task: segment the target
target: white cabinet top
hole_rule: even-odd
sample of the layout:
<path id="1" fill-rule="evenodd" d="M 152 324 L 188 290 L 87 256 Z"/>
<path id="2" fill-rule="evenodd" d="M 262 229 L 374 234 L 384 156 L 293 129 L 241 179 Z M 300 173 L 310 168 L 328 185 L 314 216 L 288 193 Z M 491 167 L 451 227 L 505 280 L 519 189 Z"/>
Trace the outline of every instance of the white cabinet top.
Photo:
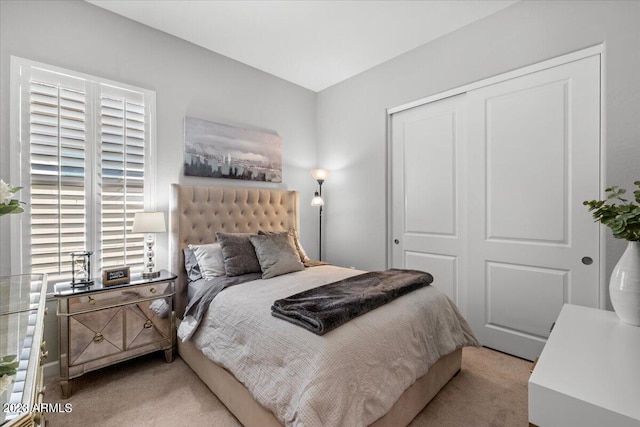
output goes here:
<path id="1" fill-rule="evenodd" d="M 597 309 L 565 304 L 529 381 L 530 385 L 541 387 L 630 418 L 636 420 L 640 420 L 640 327 L 629 325 L 620 321 L 615 313 Z"/>

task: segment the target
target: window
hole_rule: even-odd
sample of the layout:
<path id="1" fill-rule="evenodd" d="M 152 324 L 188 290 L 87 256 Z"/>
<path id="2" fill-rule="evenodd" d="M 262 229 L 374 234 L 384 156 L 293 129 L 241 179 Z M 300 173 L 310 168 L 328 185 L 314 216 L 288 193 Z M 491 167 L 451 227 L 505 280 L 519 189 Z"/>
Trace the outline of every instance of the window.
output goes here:
<path id="1" fill-rule="evenodd" d="M 156 96 L 153 92 L 50 66 L 12 57 L 12 87 L 16 90 L 19 106 L 16 124 L 19 128 L 16 151 L 16 171 L 12 173 L 12 179 L 19 178 L 22 186 L 21 199 L 27 203 L 24 214 L 20 216 L 22 255 L 18 263 L 22 272 L 47 273 L 50 282 L 71 279 L 71 251 L 94 250 L 91 261 L 93 274 L 103 267 L 129 265 L 133 271 L 141 271 L 143 266 L 143 235 L 130 233 L 135 212 L 153 209 L 151 186 L 155 181 L 153 164 L 154 152 L 153 127 Z"/>

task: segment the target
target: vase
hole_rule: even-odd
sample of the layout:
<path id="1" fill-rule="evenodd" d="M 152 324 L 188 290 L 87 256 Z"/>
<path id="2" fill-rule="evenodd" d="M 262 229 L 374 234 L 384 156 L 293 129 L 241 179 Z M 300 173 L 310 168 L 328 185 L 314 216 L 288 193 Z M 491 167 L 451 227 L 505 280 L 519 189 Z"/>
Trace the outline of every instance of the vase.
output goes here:
<path id="1" fill-rule="evenodd" d="M 627 248 L 612 272 L 609 287 L 611 301 L 614 309 L 620 320 L 631 325 L 640 326 L 640 241 L 629 241 Z"/>

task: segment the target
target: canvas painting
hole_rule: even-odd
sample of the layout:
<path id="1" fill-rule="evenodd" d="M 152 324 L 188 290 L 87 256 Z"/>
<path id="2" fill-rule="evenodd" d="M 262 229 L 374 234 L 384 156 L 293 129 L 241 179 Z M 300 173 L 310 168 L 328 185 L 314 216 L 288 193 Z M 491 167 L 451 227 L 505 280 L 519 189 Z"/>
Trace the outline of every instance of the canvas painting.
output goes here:
<path id="1" fill-rule="evenodd" d="M 281 139 L 279 135 L 247 129 L 185 116 L 185 138 L 184 175 L 191 176 L 244 180 L 282 183 L 282 156 Z"/>

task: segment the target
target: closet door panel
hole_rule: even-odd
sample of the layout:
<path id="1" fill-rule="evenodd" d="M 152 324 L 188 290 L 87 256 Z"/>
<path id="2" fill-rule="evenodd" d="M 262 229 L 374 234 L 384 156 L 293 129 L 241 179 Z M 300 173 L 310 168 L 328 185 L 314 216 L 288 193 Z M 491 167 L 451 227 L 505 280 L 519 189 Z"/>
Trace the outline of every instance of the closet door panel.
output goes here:
<path id="1" fill-rule="evenodd" d="M 567 200 L 569 175 L 567 154 L 568 136 L 566 132 L 568 120 L 567 80 L 551 83 L 530 89 L 511 92 L 486 100 L 486 119 L 487 239 L 504 239 L 537 242 L 543 241 L 561 243 L 567 243 Z"/>
<path id="2" fill-rule="evenodd" d="M 458 299 L 458 282 L 457 277 L 458 271 L 457 260 L 456 256 L 407 251 L 405 254 L 405 268 L 425 271 L 431 273 L 433 277 L 438 279 L 434 284 L 437 288 L 448 296 L 454 301 Z"/>
<path id="3" fill-rule="evenodd" d="M 392 228 L 394 242 L 392 246 L 392 266 L 399 268 L 412 268 L 428 271 L 434 275 L 434 285 L 461 306 L 459 287 L 464 275 L 464 207 L 465 169 L 464 165 L 465 95 L 460 95 L 394 114 L 392 118 Z"/>
<path id="4" fill-rule="evenodd" d="M 468 315 L 471 326 L 483 345 L 532 360 L 541 352 L 551 327 L 564 303 L 599 307 L 599 228 L 581 203 L 599 196 L 600 111 L 599 56 L 594 56 L 485 87 L 468 93 L 469 194 L 469 209 L 475 213 L 468 223 Z M 588 265 L 581 263 L 582 257 L 590 257 L 595 261 Z"/>
<path id="5" fill-rule="evenodd" d="M 455 122 L 455 110 L 404 122 L 404 138 L 405 198 L 406 202 L 405 215 L 405 228 L 407 233 L 433 234 L 455 236 L 456 232 L 456 176 L 455 151 L 456 147 Z"/>

